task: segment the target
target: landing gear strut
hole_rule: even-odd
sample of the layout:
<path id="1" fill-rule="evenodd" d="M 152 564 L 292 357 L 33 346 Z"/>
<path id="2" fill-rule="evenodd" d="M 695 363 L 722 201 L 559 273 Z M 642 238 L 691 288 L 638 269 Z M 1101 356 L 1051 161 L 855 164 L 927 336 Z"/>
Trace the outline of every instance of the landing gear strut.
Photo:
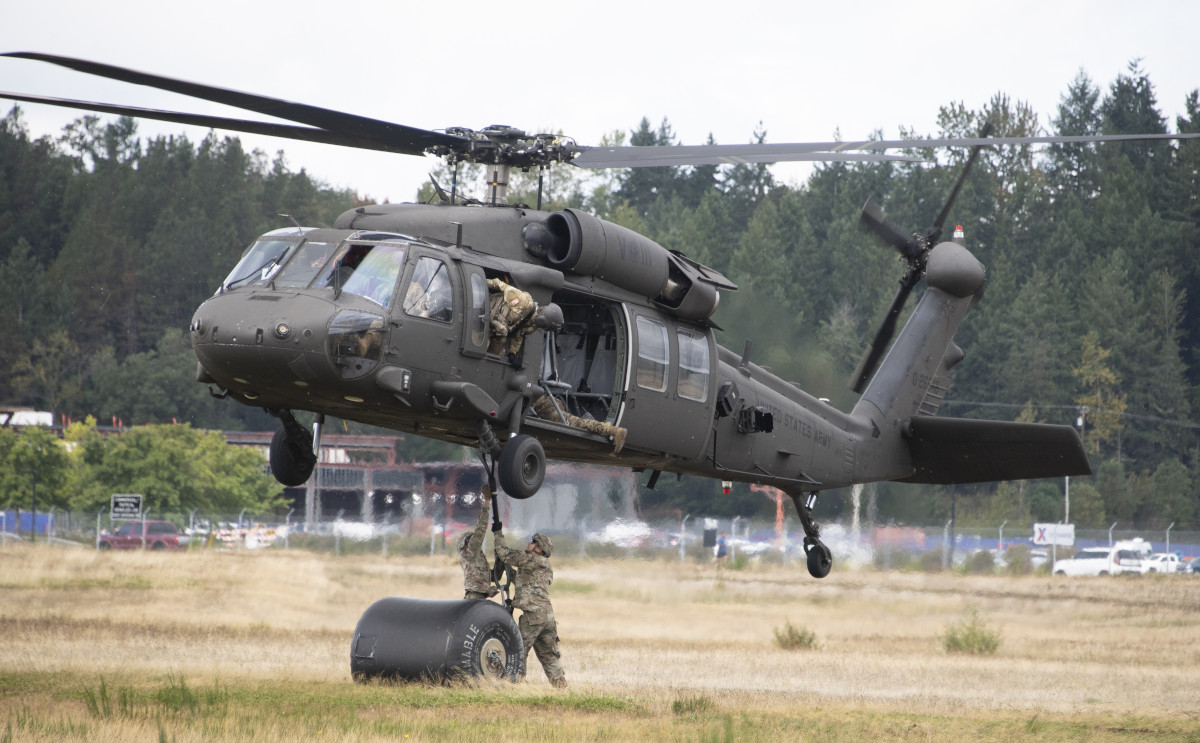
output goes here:
<path id="1" fill-rule="evenodd" d="M 799 494 L 793 493 L 789 494 L 795 505 L 805 533 L 803 545 L 807 558 L 808 571 L 815 578 L 822 578 L 828 575 L 832 566 L 832 556 L 830 550 L 820 539 L 820 528 L 812 518 L 812 510 L 815 505 L 817 496 L 817 492 L 810 492 L 805 495 L 805 500 L 802 505 Z"/>

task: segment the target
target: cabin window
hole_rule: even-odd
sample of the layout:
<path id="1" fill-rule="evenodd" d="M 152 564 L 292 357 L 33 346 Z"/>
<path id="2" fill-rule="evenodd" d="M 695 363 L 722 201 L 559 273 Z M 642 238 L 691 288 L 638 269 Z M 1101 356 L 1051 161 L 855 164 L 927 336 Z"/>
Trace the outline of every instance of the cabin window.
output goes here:
<path id="1" fill-rule="evenodd" d="M 428 257 L 422 257 L 415 268 L 406 291 L 403 307 L 405 313 L 413 316 L 450 322 L 453 316 L 453 304 L 452 287 L 447 264 L 440 260 Z"/>
<path id="2" fill-rule="evenodd" d="M 666 326 L 659 321 L 639 315 L 636 320 L 638 337 L 638 358 L 636 380 L 639 387 L 662 392 L 667 389 L 667 375 L 670 363 L 669 343 Z"/>
<path id="3" fill-rule="evenodd" d="M 690 330 L 680 329 L 678 335 L 680 366 L 677 390 L 680 397 L 701 402 L 706 400 L 709 383 L 709 345 L 705 334 Z"/>
<path id="4" fill-rule="evenodd" d="M 488 289 L 483 276 L 473 272 L 470 276 L 471 296 L 471 312 L 469 316 L 470 332 L 470 344 L 476 347 L 481 347 L 486 343 L 487 339 L 488 320 L 489 314 L 485 304 L 489 298 Z"/>
<path id="5" fill-rule="evenodd" d="M 374 369 L 380 359 L 384 343 L 387 326 L 383 316 L 377 314 L 355 310 L 347 310 L 338 313 L 330 322 L 328 334 L 329 352 L 343 379 L 360 377 Z"/>

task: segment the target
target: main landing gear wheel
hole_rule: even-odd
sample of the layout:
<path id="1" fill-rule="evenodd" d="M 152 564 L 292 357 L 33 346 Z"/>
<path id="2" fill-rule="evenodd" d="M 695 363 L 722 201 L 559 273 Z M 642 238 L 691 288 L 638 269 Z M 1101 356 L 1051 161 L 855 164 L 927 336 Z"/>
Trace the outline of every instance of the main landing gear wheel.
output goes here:
<path id="1" fill-rule="evenodd" d="M 520 632 L 508 611 L 494 602 L 483 600 L 428 600 L 390 596 L 375 602 L 362 615 L 355 630 L 350 655 L 352 677 L 360 683 L 373 679 L 445 682 L 463 678 L 474 678 L 515 681 L 520 678 L 525 654 Z"/>
<path id="2" fill-rule="evenodd" d="M 299 428 L 300 437 L 289 436 L 285 428 L 280 428 L 274 434 L 269 451 L 269 460 L 272 472 L 277 481 L 288 487 L 300 486 L 307 482 L 315 467 L 316 459 L 312 452 L 312 437 L 304 428 Z"/>
<path id="3" fill-rule="evenodd" d="M 526 434 L 519 434 L 508 441 L 501 451 L 498 463 L 498 475 L 499 483 L 504 492 L 513 498 L 524 499 L 534 495 L 542 485 L 545 476 L 546 464 L 544 449 L 538 440 Z"/>
<path id="4" fill-rule="evenodd" d="M 832 569 L 832 555 L 830 550 L 820 539 L 819 527 L 812 518 L 812 512 L 817 496 L 817 492 L 811 492 L 806 495 L 805 504 L 801 504 L 798 494 L 789 494 L 797 509 L 805 534 L 803 545 L 806 554 L 808 569 L 813 578 L 825 578 Z"/>

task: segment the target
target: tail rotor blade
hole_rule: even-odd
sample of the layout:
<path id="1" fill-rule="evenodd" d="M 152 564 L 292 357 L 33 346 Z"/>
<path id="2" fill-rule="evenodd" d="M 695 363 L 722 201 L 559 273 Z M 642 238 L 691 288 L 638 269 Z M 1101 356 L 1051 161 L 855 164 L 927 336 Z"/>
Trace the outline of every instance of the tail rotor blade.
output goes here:
<path id="1" fill-rule="evenodd" d="M 928 239 L 930 243 L 935 242 L 940 236 L 949 213 L 960 191 L 978 158 L 983 145 L 974 145 L 967 161 L 948 199 L 929 232 Z M 980 133 L 980 138 L 985 138 L 991 135 L 993 127 L 991 122 L 986 122 Z"/>
<path id="2" fill-rule="evenodd" d="M 905 277 L 890 307 L 871 344 L 855 372 L 851 389 L 856 393 L 862 392 L 886 350 L 894 334 L 898 318 L 909 295 L 920 278 L 915 272 L 908 272 Z"/>
<path id="3" fill-rule="evenodd" d="M 860 212 L 860 225 L 865 230 L 876 236 L 883 244 L 893 247 L 907 257 L 911 240 L 909 236 L 904 235 L 887 220 L 881 207 L 871 196 Z"/>

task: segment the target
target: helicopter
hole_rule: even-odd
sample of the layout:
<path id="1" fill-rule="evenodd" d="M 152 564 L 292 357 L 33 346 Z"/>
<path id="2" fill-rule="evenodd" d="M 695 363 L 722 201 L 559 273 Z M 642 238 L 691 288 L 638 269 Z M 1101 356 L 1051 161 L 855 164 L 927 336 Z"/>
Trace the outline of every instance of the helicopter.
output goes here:
<path id="1" fill-rule="evenodd" d="M 987 278 L 984 266 L 959 242 L 940 239 L 955 199 L 983 146 L 1188 138 L 1200 135 L 1106 135 L 972 138 L 652 147 L 591 147 L 554 134 L 529 134 L 511 125 L 433 131 L 79 59 L 18 51 L 1 56 L 46 62 L 101 77 L 165 90 L 292 122 L 285 124 L 3 92 L 1 98 L 408 155 L 442 157 L 450 165 L 481 164 L 487 169 L 488 198 L 469 201 L 435 183 L 438 203 L 369 205 L 348 210 L 328 229 L 293 225 L 257 237 L 216 291 L 195 312 L 188 331 L 198 360 L 197 379 L 218 396 L 264 409 L 280 421 L 268 452 L 272 473 L 285 486 L 303 485 L 313 472 L 327 415 L 476 448 L 487 471 L 490 489 L 522 500 L 538 493 L 550 459 L 625 467 L 649 473 L 649 488 L 666 472 L 778 487 L 790 496 L 801 520 L 808 571 L 818 579 L 830 574 L 833 558 L 812 515 L 819 492 L 874 481 L 944 484 L 1087 475 L 1092 472 L 1078 433 L 1071 426 L 938 417 L 951 371 L 965 356 L 952 339 L 966 315 L 981 299 Z M 862 208 L 861 224 L 905 261 L 899 290 L 851 382 L 859 401 L 846 413 L 754 363 L 750 340 L 740 353 L 718 346 L 713 334 L 720 293 L 738 289 L 729 278 L 636 232 L 574 208 L 542 211 L 541 175 L 549 167 L 618 168 L 796 161 L 916 160 L 886 150 L 966 146 L 972 151 L 944 206 L 929 228 L 909 234 L 891 224 L 874 200 Z M 540 174 L 537 205 L 508 204 L 508 181 L 513 168 Z M 910 294 L 923 282 L 924 290 L 897 337 L 896 326 Z M 311 431 L 296 419 L 298 410 L 316 416 Z"/>

